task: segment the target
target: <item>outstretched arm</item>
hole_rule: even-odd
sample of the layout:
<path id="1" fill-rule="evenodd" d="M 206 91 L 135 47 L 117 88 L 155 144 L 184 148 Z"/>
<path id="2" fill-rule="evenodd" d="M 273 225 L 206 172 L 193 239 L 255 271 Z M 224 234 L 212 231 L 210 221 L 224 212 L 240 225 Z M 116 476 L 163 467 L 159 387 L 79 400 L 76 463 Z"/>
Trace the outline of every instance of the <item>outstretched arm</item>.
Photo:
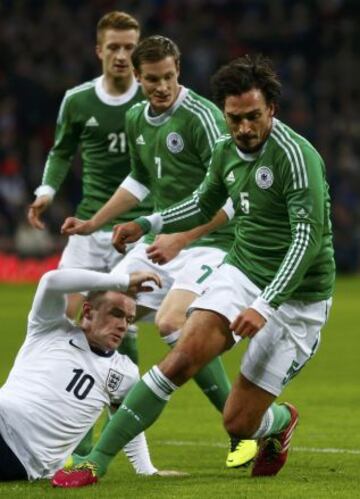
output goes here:
<path id="1" fill-rule="evenodd" d="M 139 203 L 139 199 L 127 190 L 120 186 L 106 204 L 90 219 L 85 221 L 72 217 L 68 217 L 64 222 L 61 228 L 61 233 L 68 235 L 78 234 L 81 235 L 87 235 L 92 233 L 119 215 L 132 209 Z"/>
<path id="2" fill-rule="evenodd" d="M 146 281 L 153 281 L 156 285 L 161 286 L 160 280 L 158 276 L 150 272 L 135 272 L 131 274 L 117 275 L 82 269 L 61 269 L 48 272 L 40 280 L 34 299 L 31 311 L 29 317 L 30 322 L 42 323 L 57 322 L 65 314 L 66 302 L 66 294 L 84 291 L 99 290 L 113 290 L 138 292 L 152 289 L 145 285 Z"/>

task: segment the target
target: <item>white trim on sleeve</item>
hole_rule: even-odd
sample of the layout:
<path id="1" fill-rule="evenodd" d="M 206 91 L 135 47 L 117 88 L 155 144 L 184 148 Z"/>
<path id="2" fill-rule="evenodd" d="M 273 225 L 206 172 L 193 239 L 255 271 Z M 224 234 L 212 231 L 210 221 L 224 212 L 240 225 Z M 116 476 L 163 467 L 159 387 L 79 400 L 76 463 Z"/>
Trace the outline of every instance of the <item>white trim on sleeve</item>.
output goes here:
<path id="1" fill-rule="evenodd" d="M 252 308 L 258 312 L 260 314 L 267 320 L 271 317 L 276 310 L 276 309 L 272 307 L 269 303 L 260 296 L 258 296 L 250 306 L 250 308 Z"/>
<path id="2" fill-rule="evenodd" d="M 233 204 L 232 199 L 229 197 L 226 202 L 222 209 L 226 214 L 229 220 L 232 220 L 235 214 L 235 212 Z"/>
<path id="3" fill-rule="evenodd" d="M 44 195 L 48 196 L 51 200 L 52 201 L 56 193 L 55 189 L 52 187 L 48 185 L 41 185 L 35 189 L 34 194 L 35 194 L 37 198 Z"/>
<path id="4" fill-rule="evenodd" d="M 163 227 L 163 219 L 160 213 L 155 213 L 151 215 L 145 217 L 150 223 L 151 224 L 152 232 L 156 233 L 160 233 Z"/>
<path id="5" fill-rule="evenodd" d="M 129 174 L 121 184 L 120 187 L 123 188 L 128 191 L 136 197 L 140 201 L 142 201 L 149 195 L 150 191 L 145 185 L 132 178 Z"/>

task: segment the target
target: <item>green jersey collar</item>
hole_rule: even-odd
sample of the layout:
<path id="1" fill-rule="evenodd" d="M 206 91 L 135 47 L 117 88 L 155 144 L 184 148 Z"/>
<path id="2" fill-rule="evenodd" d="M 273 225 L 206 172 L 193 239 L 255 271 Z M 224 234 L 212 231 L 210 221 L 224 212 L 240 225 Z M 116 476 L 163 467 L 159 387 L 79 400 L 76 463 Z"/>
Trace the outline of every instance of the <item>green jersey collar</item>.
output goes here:
<path id="1" fill-rule="evenodd" d="M 139 86 L 138 82 L 133 78 L 131 85 L 128 90 L 124 93 L 120 95 L 116 96 L 110 95 L 105 91 L 103 82 L 104 78 L 104 74 L 95 80 L 95 92 L 98 98 L 104 103 L 111 106 L 118 106 L 126 103 L 130 101 L 136 94 L 138 90 Z"/>
<path id="2" fill-rule="evenodd" d="M 172 106 L 168 110 L 161 114 L 156 116 L 151 116 L 149 112 L 150 110 L 150 102 L 147 103 L 144 111 L 144 115 L 147 122 L 152 125 L 156 126 L 160 126 L 167 122 L 179 107 L 188 95 L 189 89 L 182 86 L 180 90 L 179 94 L 176 100 Z"/>

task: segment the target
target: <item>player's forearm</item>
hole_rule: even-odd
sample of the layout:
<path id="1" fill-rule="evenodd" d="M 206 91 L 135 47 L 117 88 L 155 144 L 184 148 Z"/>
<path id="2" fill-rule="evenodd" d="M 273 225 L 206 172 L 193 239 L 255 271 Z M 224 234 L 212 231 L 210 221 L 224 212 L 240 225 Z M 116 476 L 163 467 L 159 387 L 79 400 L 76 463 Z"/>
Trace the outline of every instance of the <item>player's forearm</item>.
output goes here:
<path id="1" fill-rule="evenodd" d="M 117 275 L 83 269 L 60 269 L 58 270 L 50 271 L 41 278 L 40 283 L 44 282 L 44 285 L 47 292 L 68 293 L 74 293 L 83 291 L 102 290 L 112 289 L 114 290 L 127 291 L 130 279 L 128 274 Z"/>
<path id="2" fill-rule="evenodd" d="M 160 213 L 155 213 L 149 216 L 139 218 L 135 220 L 141 227 L 144 233 L 150 232 L 159 233 L 166 233 L 183 232 L 188 231 L 197 227 L 208 223 L 213 217 L 216 211 L 212 213 L 204 214 L 199 205 L 195 194 L 192 197 L 167 209 Z"/>
<path id="3" fill-rule="evenodd" d="M 321 245 L 321 226 L 314 226 L 308 223 L 298 223 L 296 228 L 291 244 L 272 282 L 262 291 L 261 298 L 271 305 L 277 307 L 289 299 L 294 291 L 300 284 L 304 275 L 318 252 Z"/>
<path id="4" fill-rule="evenodd" d="M 234 212 L 233 205 L 230 199 L 222 209 L 218 211 L 211 221 L 207 223 L 194 228 L 185 232 L 178 234 L 182 237 L 184 245 L 185 246 L 202 237 L 212 232 L 226 223 L 233 218 Z"/>
<path id="5" fill-rule="evenodd" d="M 120 186 L 117 190 L 104 206 L 91 218 L 91 221 L 95 230 L 101 227 L 123 213 L 127 212 L 133 208 L 139 203 L 139 199 L 131 193 L 125 189 Z"/>
<path id="6" fill-rule="evenodd" d="M 41 186 L 48 186 L 52 188 L 56 193 L 64 181 L 67 175 L 71 165 L 71 158 L 65 159 L 57 155 L 49 154 L 48 158 L 46 162 L 43 174 Z"/>
<path id="7" fill-rule="evenodd" d="M 69 293 L 75 293 L 83 291 L 100 290 L 115 290 L 126 291 L 128 288 L 130 276 L 126 274 L 119 276 L 105 273 L 82 269 L 62 269 L 47 272 L 40 280 L 33 303 L 30 319 L 35 318 L 49 319 L 61 316 L 65 311 L 65 295 Z"/>

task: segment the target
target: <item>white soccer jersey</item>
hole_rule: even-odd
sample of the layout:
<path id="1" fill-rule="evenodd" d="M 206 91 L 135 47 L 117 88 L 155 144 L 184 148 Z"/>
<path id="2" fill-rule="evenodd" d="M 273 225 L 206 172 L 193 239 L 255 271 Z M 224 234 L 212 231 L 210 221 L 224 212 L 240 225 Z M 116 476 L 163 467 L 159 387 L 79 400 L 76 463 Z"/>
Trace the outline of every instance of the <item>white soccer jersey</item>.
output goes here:
<path id="1" fill-rule="evenodd" d="M 119 289 L 119 277 L 115 280 L 113 276 L 85 270 L 69 270 L 50 271 L 40 282 L 29 317 L 27 336 L 6 382 L 0 390 L 0 431 L 7 444 L 22 463 L 30 479 L 51 477 L 55 471 L 64 465 L 65 460 L 96 421 L 105 405 L 120 402 L 133 384 L 140 378 L 137 366 L 127 357 L 114 352 L 108 354 L 92 350 L 83 331 L 75 326 L 66 318 L 64 292 L 103 288 Z"/>

